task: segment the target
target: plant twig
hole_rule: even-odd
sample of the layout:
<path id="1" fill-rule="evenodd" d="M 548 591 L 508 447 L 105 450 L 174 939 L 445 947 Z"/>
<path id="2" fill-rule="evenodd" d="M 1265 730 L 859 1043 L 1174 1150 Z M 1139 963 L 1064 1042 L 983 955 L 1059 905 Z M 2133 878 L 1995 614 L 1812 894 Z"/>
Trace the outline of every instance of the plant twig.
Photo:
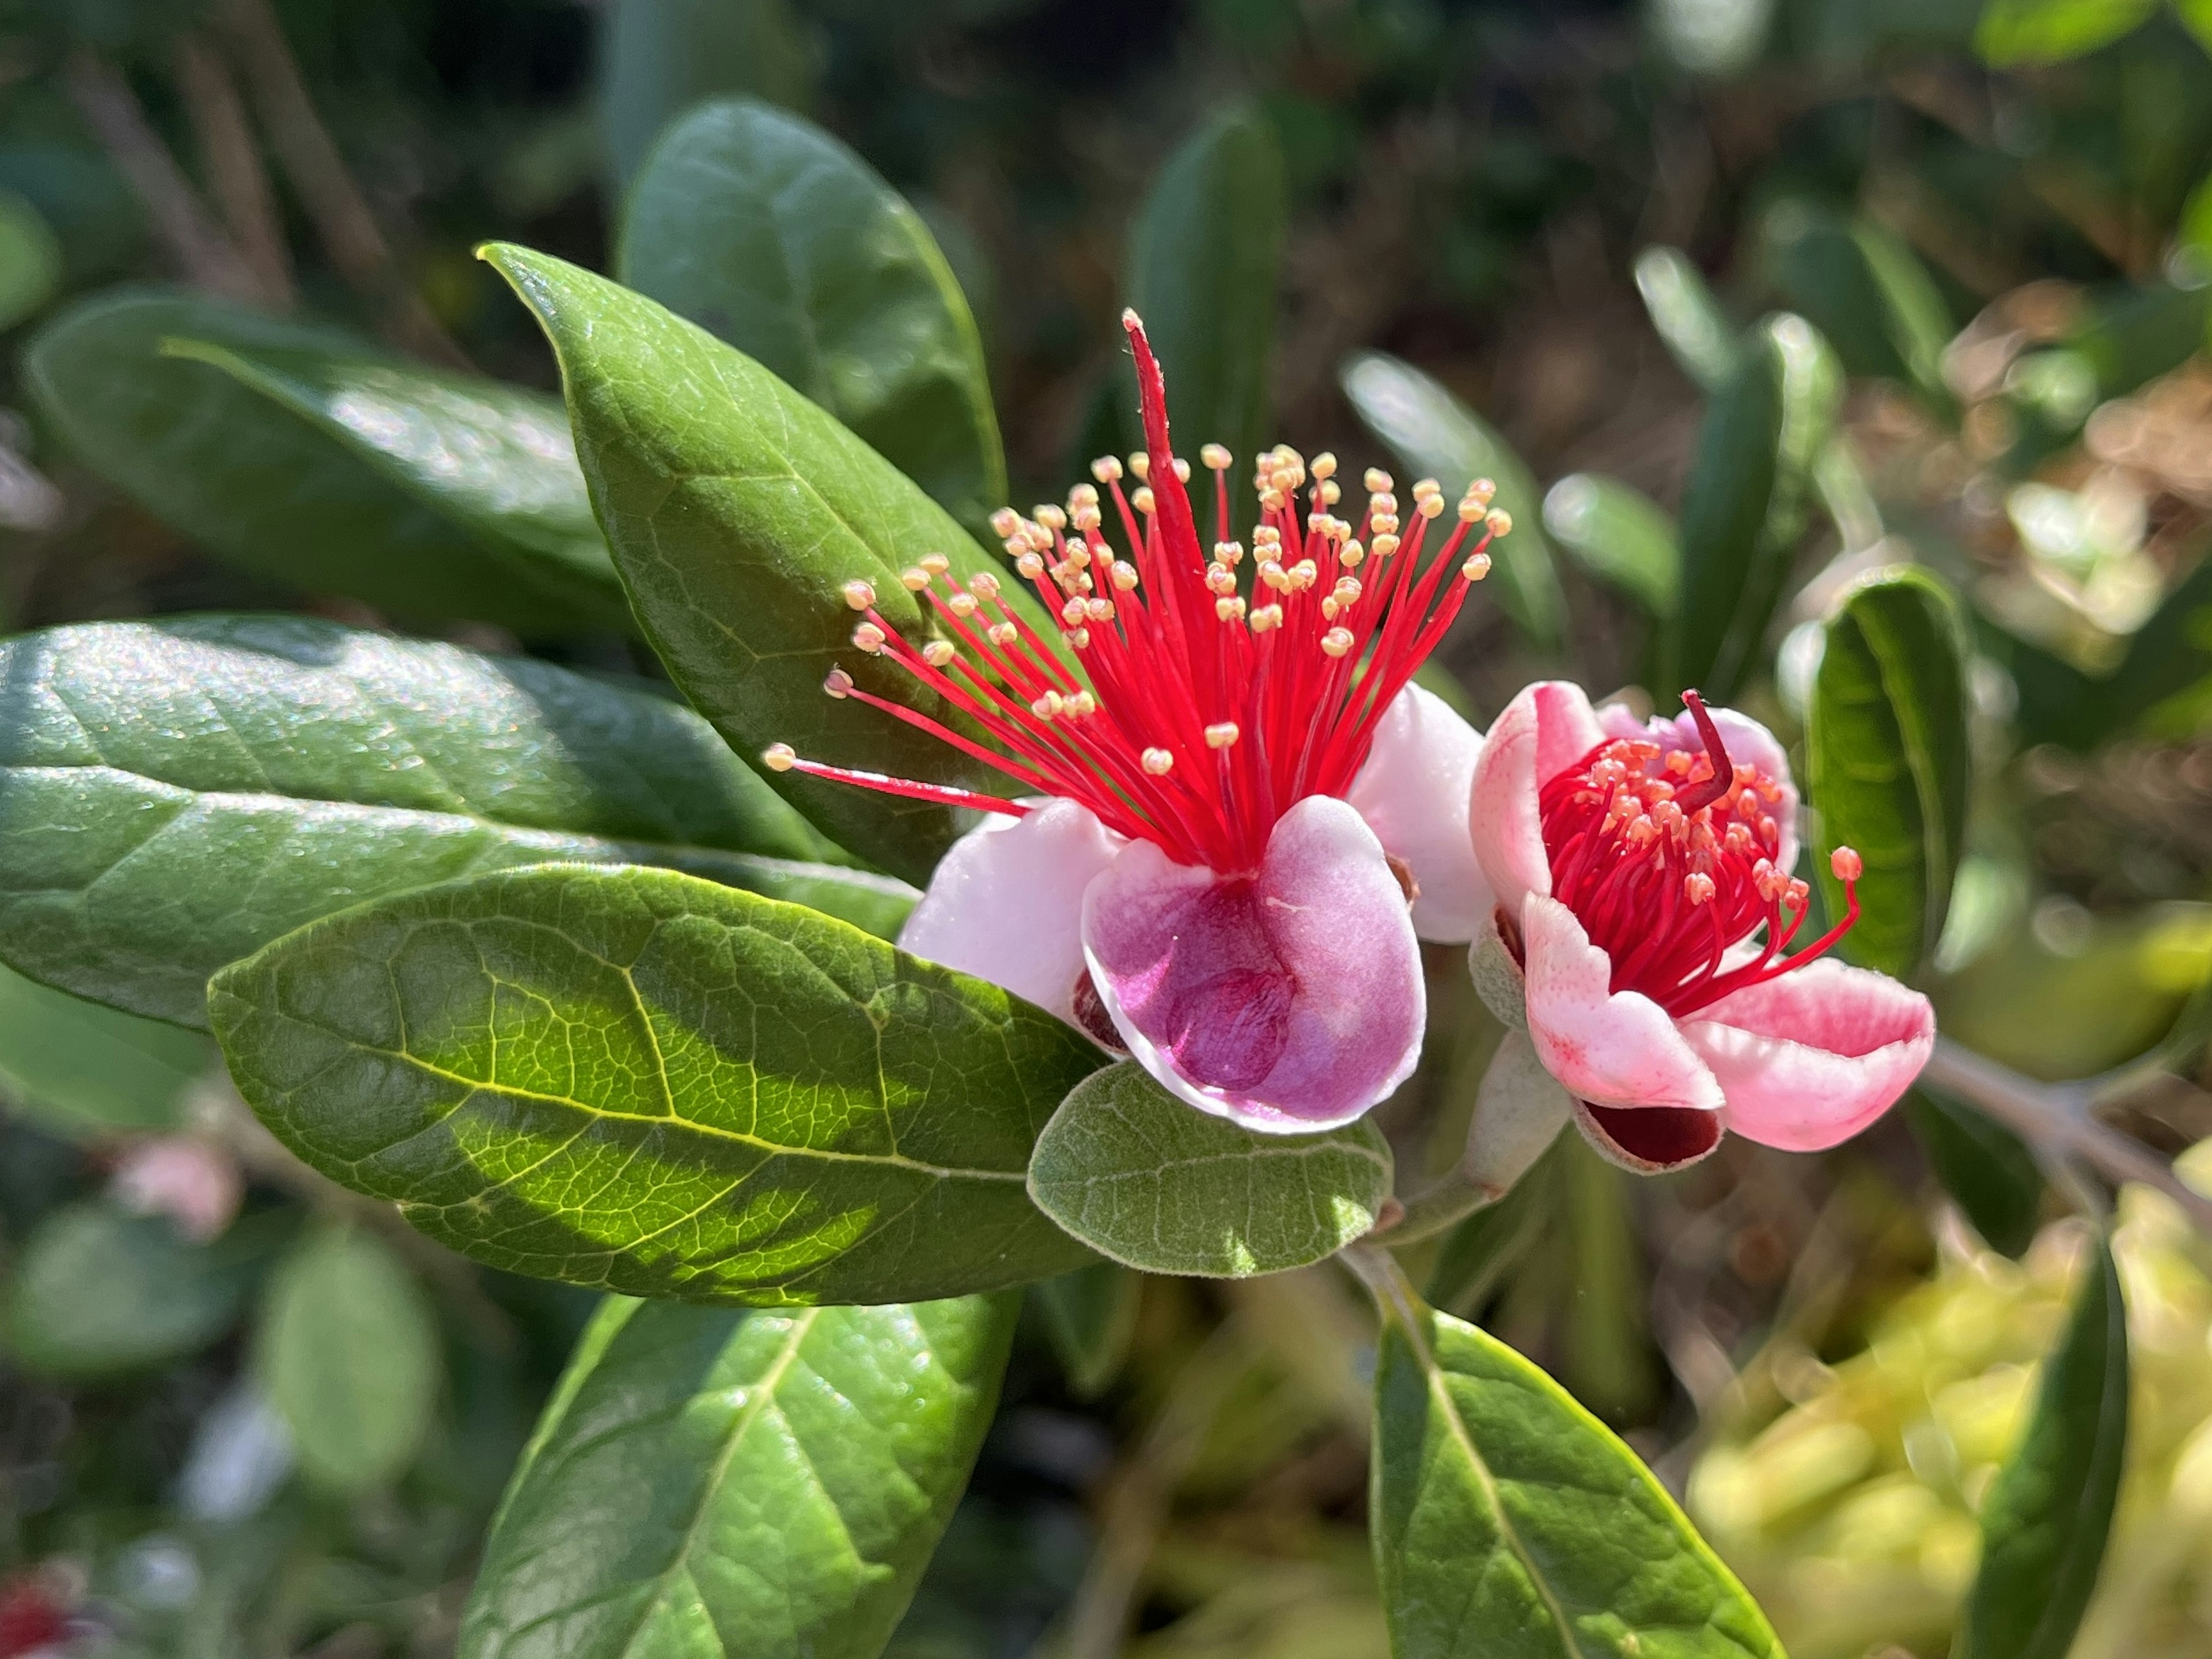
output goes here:
<path id="1" fill-rule="evenodd" d="M 425 358 L 465 369 L 469 362 L 407 279 L 360 188 L 315 108 L 301 72 L 268 0 L 223 0 L 219 15 L 234 43 L 272 149 L 311 218 L 334 266 L 377 309 L 386 337 Z"/>
<path id="2" fill-rule="evenodd" d="M 202 36 L 188 33 L 179 39 L 176 60 L 177 82 L 198 141 L 204 176 L 243 261 L 257 280 L 262 299 L 276 307 L 289 308 L 295 300 L 290 258 L 270 182 L 228 67 Z"/>
<path id="3" fill-rule="evenodd" d="M 1923 1078 L 1928 1084 L 1965 1099 L 2022 1138 L 2050 1164 L 2077 1160 L 2114 1182 L 2134 1182 L 2154 1187 L 2178 1202 L 2200 1229 L 2212 1234 L 2212 1200 L 2185 1183 L 2166 1164 L 2136 1141 L 2096 1120 L 2092 1114 L 2093 1092 L 2086 1085 L 2037 1083 L 1940 1036 Z"/>
<path id="4" fill-rule="evenodd" d="M 1139 1444 L 1114 1474 L 1102 1507 L 1099 1540 L 1073 1599 L 1062 1653 L 1064 1659 L 1115 1659 L 1123 1648 L 1133 1610 L 1175 1491 L 1201 1449 L 1212 1423 L 1250 1363 L 1239 1317 L 1233 1316 L 1213 1332 L 1177 1374 L 1166 1399 Z"/>
<path id="5" fill-rule="evenodd" d="M 71 53 L 64 73 L 70 96 L 146 210 L 156 234 L 188 283 L 209 292 L 248 303 L 261 297 L 260 286 L 249 265 L 224 235 L 146 116 L 143 105 L 120 70 L 90 49 L 81 47 Z"/>

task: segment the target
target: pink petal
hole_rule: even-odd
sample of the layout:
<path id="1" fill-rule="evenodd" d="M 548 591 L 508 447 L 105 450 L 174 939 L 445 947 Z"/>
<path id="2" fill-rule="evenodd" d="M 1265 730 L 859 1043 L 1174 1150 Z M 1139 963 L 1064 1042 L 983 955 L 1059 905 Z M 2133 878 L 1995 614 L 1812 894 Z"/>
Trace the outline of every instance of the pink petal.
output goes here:
<path id="1" fill-rule="evenodd" d="M 1196 1108 L 1265 1133 L 1304 1133 L 1350 1122 L 1389 1094 L 1413 1069 L 1425 1026 L 1425 995 L 1418 947 L 1404 896 L 1374 833 L 1346 803 L 1329 797 L 1308 797 L 1277 823 L 1258 873 L 1236 877 L 1173 863 L 1151 842 L 1132 842 L 1085 895 L 1082 934 L 1093 979 L 1129 1051 L 1163 1086 Z"/>
<path id="2" fill-rule="evenodd" d="M 1073 1023 L 1074 992 L 1085 970 L 1080 931 L 1083 895 L 1094 878 L 1112 864 L 1125 839 L 1106 830 L 1091 812 L 1073 802 L 1053 799 L 1018 819 L 994 815 L 957 842 L 937 866 L 927 890 L 906 921 L 897 941 L 902 950 L 986 980 Z"/>
<path id="3" fill-rule="evenodd" d="M 1576 1097 L 1604 1108 L 1674 1107 L 1715 1112 L 1724 1104 L 1722 1089 L 1664 1010 L 1642 994 L 1611 992 L 1609 957 L 1593 944 L 1572 912 L 1554 899 L 1531 894 L 1524 902 L 1522 918 L 1529 1036 L 1547 1068 Z"/>
<path id="4" fill-rule="evenodd" d="M 1682 1024 L 1682 1035 L 1710 1068 L 1726 1097 L 1725 1115 L 1729 1128 L 1770 1146 L 1792 1151 L 1824 1150 L 1856 1133 L 1894 1103 L 1922 1069 L 1932 1049 L 1936 1024 L 1927 998 L 1881 975 L 1826 958 L 1717 1001 Z"/>
<path id="5" fill-rule="evenodd" d="M 1418 890 L 1411 916 L 1418 936 L 1439 942 L 1470 941 L 1496 902 L 1469 842 L 1468 817 L 1471 781 L 1482 747 L 1482 737 L 1436 695 L 1409 684 L 1382 714 L 1367 760 L 1345 797 L 1375 833 L 1385 851 L 1409 866 Z"/>
<path id="6" fill-rule="evenodd" d="M 1791 779 L 1786 750 L 1761 723 L 1732 708 L 1709 708 L 1732 763 L 1754 764 L 1782 787 L 1783 798 L 1772 810 L 1781 833 L 1778 866 L 1786 872 L 1795 870 L 1798 852 L 1799 794 Z M 1669 750 L 1680 750 L 1698 755 L 1705 752 L 1704 741 L 1686 708 L 1673 719 L 1656 715 L 1644 723 L 1621 705 L 1609 704 L 1597 711 L 1597 720 L 1607 737 L 1654 740 Z"/>
<path id="7" fill-rule="evenodd" d="M 1605 737 L 1582 689 L 1568 682 L 1539 682 L 1519 693 L 1492 727 L 1476 764 L 1471 786 L 1470 830 L 1479 864 L 1509 915 L 1517 915 L 1525 896 L 1551 893 L 1550 864 L 1542 838 L 1538 793 L 1543 782 L 1575 763 Z"/>

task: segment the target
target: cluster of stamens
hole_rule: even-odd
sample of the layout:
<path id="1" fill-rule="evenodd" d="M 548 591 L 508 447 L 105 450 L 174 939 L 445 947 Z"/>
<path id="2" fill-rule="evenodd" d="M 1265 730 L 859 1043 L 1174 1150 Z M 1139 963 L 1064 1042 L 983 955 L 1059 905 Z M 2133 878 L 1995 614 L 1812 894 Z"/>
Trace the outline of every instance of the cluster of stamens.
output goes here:
<path id="1" fill-rule="evenodd" d="M 833 670 L 824 689 L 870 704 L 991 766 L 1028 793 L 1076 799 L 1120 834 L 1153 841 L 1179 861 L 1229 872 L 1255 869 L 1280 814 L 1305 796 L 1344 793 L 1366 757 L 1382 714 L 1453 623 L 1468 586 L 1490 570 L 1489 544 L 1511 529 L 1488 480 L 1477 480 L 1460 501 L 1443 546 L 1425 560 L 1423 542 L 1448 505 L 1435 480 L 1415 483 L 1406 519 L 1389 473 L 1365 473 L 1366 504 L 1357 520 L 1338 516 L 1337 460 L 1278 447 L 1257 457 L 1251 483 L 1260 511 L 1246 540 L 1233 539 L 1229 451 L 1208 443 L 1200 455 L 1214 480 L 1212 545 L 1203 548 L 1188 490 L 1190 465 L 1170 453 L 1158 369 L 1133 314 L 1126 315 L 1144 400 L 1147 448 L 1126 458 L 1102 457 L 1064 503 L 995 514 L 992 528 L 1057 627 L 1055 640 L 1030 625 L 989 572 L 956 583 L 942 556 L 921 557 L 901 579 L 943 631 L 917 645 L 885 618 L 866 580 L 846 583 L 845 599 L 862 617 L 852 639 L 860 652 L 895 663 L 982 731 L 986 743 Z M 956 788 L 830 767 L 775 744 L 763 757 L 773 769 L 797 769 L 906 796 L 1019 814 L 1019 804 Z"/>
<path id="2" fill-rule="evenodd" d="M 1835 927 L 1795 957 L 1787 954 L 1810 912 L 1808 885 L 1780 866 L 1781 829 L 1773 813 L 1784 800 L 1781 785 L 1755 765 L 1730 763 L 1717 729 L 1694 691 L 1684 695 L 1706 747 L 1701 755 L 1640 738 L 1608 739 L 1542 787 L 1539 805 L 1555 896 L 1574 912 L 1589 937 L 1612 960 L 1611 990 L 1641 992 L 1678 1017 L 1817 958 L 1846 933 L 1860 914 L 1856 888 L 1863 861 L 1848 848 L 1832 854 L 1832 870 L 1846 888 L 1847 914 Z M 1729 951 L 1760 934 L 1758 956 L 1725 965 Z"/>

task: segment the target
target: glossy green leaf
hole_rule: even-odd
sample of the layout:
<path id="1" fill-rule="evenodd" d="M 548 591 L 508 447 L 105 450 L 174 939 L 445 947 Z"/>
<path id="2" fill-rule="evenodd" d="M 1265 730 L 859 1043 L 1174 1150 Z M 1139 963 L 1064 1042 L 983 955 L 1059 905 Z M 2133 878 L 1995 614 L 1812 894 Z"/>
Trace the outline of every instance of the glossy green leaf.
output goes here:
<path id="1" fill-rule="evenodd" d="M 1019 1302 L 1004 1295 L 903 1305 L 824 1308 L 784 1314 L 610 1299 L 585 1334 L 501 1506 L 459 1637 L 459 1659 L 690 1659 L 690 1656 L 745 1655 L 745 1659 L 874 1659 L 890 1635 L 962 1492 L 994 1408 Z"/>
<path id="2" fill-rule="evenodd" d="M 811 46 L 786 0 L 611 0 L 602 8 L 599 50 L 600 115 L 611 173 L 618 183 L 632 178 L 667 125 L 696 103 L 718 95 L 749 94 L 796 109 L 810 102 L 815 68 Z"/>
<path id="3" fill-rule="evenodd" d="M 1393 1162 L 1387 1140 L 1365 1120 L 1323 1134 L 1288 1136 L 1258 1133 L 1198 1110 L 1167 1093 L 1133 1061 L 1124 1061 L 1089 1078 L 1068 1095 L 1040 1137 L 1029 1170 L 1029 1188 L 1038 1206 L 1070 1233 L 1115 1261 L 1152 1273 L 1238 1278 L 1293 1268 L 1324 1259 L 1370 1230 L 1390 1188 Z"/>
<path id="4" fill-rule="evenodd" d="M 1864 866 L 1858 890 L 1863 914 L 1840 947 L 1853 959 L 1904 980 L 1915 976 L 1942 935 L 1954 873 L 1961 857 L 1972 770 L 1963 625 L 1949 591 L 1926 571 L 1908 566 L 1876 572 L 1851 589 L 1831 620 L 1808 714 L 1806 784 L 1814 828 L 1814 869 L 1829 915 L 1844 914 L 1844 887 L 1829 869 L 1829 854 L 1844 845 L 1858 852 Z"/>
<path id="5" fill-rule="evenodd" d="M 156 1365 L 203 1348 L 223 1332 L 237 1312 L 244 1285 L 236 1266 L 210 1248 L 187 1242 L 165 1217 L 130 1215 L 101 1200 L 89 1199 L 49 1214 L 26 1242 L 14 1264 L 4 1309 L 4 1339 L 9 1358 L 27 1372 L 62 1377 L 93 1377 Z"/>
<path id="6" fill-rule="evenodd" d="M 1488 477 L 1497 484 L 1495 504 L 1512 515 L 1515 529 L 1492 547 L 1493 572 L 1486 588 L 1534 645 L 1549 647 L 1561 642 L 1565 619 L 1565 602 L 1543 528 L 1541 494 L 1524 462 L 1489 425 L 1435 380 L 1393 356 L 1371 352 L 1357 355 L 1346 364 L 1340 376 L 1345 392 L 1364 422 L 1414 473 L 1436 477 L 1450 501 L 1456 501 L 1474 478 Z"/>
<path id="7" fill-rule="evenodd" d="M 1130 303 L 1140 313 L 1166 378 L 1171 417 L 1180 451 L 1193 454 L 1206 441 L 1225 444 L 1243 468 L 1271 440 L 1271 359 L 1288 214 L 1283 156 L 1272 127 L 1255 110 L 1241 106 L 1221 112 L 1176 151 L 1152 185 L 1132 227 L 1126 284 Z M 1138 442 L 1133 381 L 1124 380 L 1122 403 L 1131 443 Z"/>
<path id="8" fill-rule="evenodd" d="M 94 296 L 61 313 L 33 337 L 24 360 L 25 380 L 34 403 L 85 464 L 152 513 L 234 564 L 302 592 L 347 593 L 404 618 L 464 617 L 503 624 L 527 635 L 571 630 L 594 619 L 576 611 L 566 571 L 558 586 L 538 587 L 511 548 L 494 545 L 451 509 L 456 489 L 441 496 L 428 487 L 431 464 L 396 459 L 414 442 L 452 441 L 458 429 L 447 416 L 416 412 L 416 432 L 337 441 L 338 416 L 311 419 L 233 372 L 258 359 L 286 365 L 387 365 L 392 386 L 462 387 L 483 408 L 520 408 L 505 387 L 443 379 L 389 361 L 347 334 L 268 317 L 216 300 L 133 289 Z M 229 353 L 225 367 L 169 353 L 174 341 L 190 341 L 201 356 Z"/>
<path id="9" fill-rule="evenodd" d="M 1781 1659 L 1781 1648 L 1759 1610 L 1634 1454 L 1537 1367 L 1476 1327 L 1411 1304 L 1385 1318 L 1378 1359 L 1371 1515 L 1377 1571 L 1395 1659 L 1587 1659 L 1628 1653 L 1679 1659 Z"/>
<path id="10" fill-rule="evenodd" d="M 0 331 L 9 329 L 40 310 L 57 292 L 64 274 L 61 246 L 52 229 L 33 205 L 13 191 L 0 190 Z"/>
<path id="11" fill-rule="evenodd" d="M 181 1121 L 184 1096 L 191 1085 L 215 1067 L 214 1048 L 204 1036 L 86 1001 L 0 968 L 0 1097 L 40 1125 L 71 1135 L 171 1129 Z"/>
<path id="12" fill-rule="evenodd" d="M 1577 473 L 1558 481 L 1544 498 L 1543 522 L 1553 540 L 1575 557 L 1591 574 L 1629 595 L 1655 617 L 1671 615 L 1679 599 L 1680 556 L 1673 522 L 1661 507 L 1631 486 L 1602 476 Z"/>
<path id="13" fill-rule="evenodd" d="M 302 1474 L 325 1490 L 349 1496 L 387 1486 L 412 1463 L 428 1434 L 441 1377 L 438 1334 L 431 1310 L 410 1274 L 387 1246 L 365 1233 L 330 1230 L 307 1237 L 276 1267 L 261 1310 L 255 1357 L 261 1389 L 287 1425 Z"/>
<path id="14" fill-rule="evenodd" d="M 2173 0 L 2173 10 L 2179 21 L 2191 33 L 2208 53 L 2212 53 L 2212 0 Z"/>
<path id="15" fill-rule="evenodd" d="M 2033 1152 L 2018 1136 L 1965 1103 L 1926 1088 L 1917 1088 L 1905 1097 L 1904 1116 L 1938 1181 L 1985 1242 L 2007 1256 L 2018 1260 L 2034 1240 L 2045 1182 Z"/>
<path id="16" fill-rule="evenodd" d="M 2100 1237 L 2089 1250 L 2069 1325 L 2045 1364 L 2027 1430 L 1988 1491 L 1982 1505 L 1983 1553 L 1954 1650 L 1959 1659 L 2065 1659 L 2090 1596 L 2104 1556 L 2125 1459 L 2130 1393 L 2126 1314 L 2121 1283 L 2107 1241 Z"/>
<path id="17" fill-rule="evenodd" d="M 644 629 L 678 684 L 738 751 L 750 757 L 781 740 L 813 759 L 908 777 L 1011 785 L 880 711 L 824 696 L 821 683 L 832 666 L 844 666 L 866 690 L 927 709 L 940 708 L 907 672 L 854 648 L 844 584 L 856 577 L 873 583 L 879 613 L 912 641 L 926 634 L 921 609 L 897 574 L 928 551 L 945 553 L 959 578 L 995 563 L 918 488 L 830 416 L 745 356 L 641 295 L 550 257 L 500 245 L 485 252 L 543 324 L 559 356 L 579 450 L 596 506 Z M 842 846 L 902 876 L 925 878 L 955 828 L 947 811 L 792 773 L 773 775 L 775 787 Z M 1035 628 L 1056 640 L 1057 627 L 1010 581 L 1005 593 Z"/>
<path id="18" fill-rule="evenodd" d="M 1841 373 L 1825 342 L 1804 319 L 1786 314 L 1770 318 L 1753 331 L 1738 370 L 1708 406 L 1680 517 L 1682 573 L 1680 600 L 1669 635 L 1668 691 L 1695 686 L 1714 702 L 1728 702 L 1763 654 L 1765 637 L 1806 522 L 1814 467 L 1829 441 L 1844 390 Z"/>
<path id="19" fill-rule="evenodd" d="M 1072 1392 L 1078 1399 L 1095 1399 L 1115 1381 L 1127 1357 L 1141 1298 L 1141 1276 L 1115 1262 L 1103 1261 L 1037 1283 L 1030 1291 Z"/>
<path id="20" fill-rule="evenodd" d="M 1031 1206 L 1022 1182 L 1031 1148 L 1053 1107 L 1100 1059 L 1073 1030 L 993 987 L 922 962 L 816 913 L 665 871 L 552 866 L 476 878 L 388 899 L 312 924 L 215 977 L 210 1009 L 235 1081 L 264 1121 L 307 1164 L 360 1192 L 397 1201 L 406 1217 L 438 1240 L 492 1267 L 628 1293 L 763 1304 L 910 1300 L 1000 1287 L 1062 1272 L 1090 1258 Z"/>
<path id="21" fill-rule="evenodd" d="M 1005 465 L 981 339 L 961 288 L 921 216 L 854 151 L 804 119 L 753 100 L 726 100 L 702 106 L 680 120 L 654 149 L 626 201 L 616 270 L 621 281 L 724 339 L 832 414 L 970 529 L 985 531 L 989 514 L 1006 502 Z"/>
<path id="22" fill-rule="evenodd" d="M 179 336 L 163 342 L 163 356 L 209 364 L 292 412 L 411 496 L 468 530 L 523 586 L 568 605 L 575 617 L 617 629 L 632 626 L 628 603 L 594 520 L 561 401 L 537 392 L 324 346 L 238 343 Z"/>
<path id="23" fill-rule="evenodd" d="M 1735 375 L 1744 354 L 1740 331 L 1723 310 L 1693 263 L 1680 249 L 1662 246 L 1644 249 L 1637 258 L 1633 270 L 1635 282 L 1656 332 L 1686 375 L 1708 394 L 1718 392 Z"/>
<path id="24" fill-rule="evenodd" d="M 1849 373 L 1900 380 L 1943 407 L 1952 401 L 1942 375 L 1941 357 L 1956 329 L 1935 283 L 1905 242 L 1872 221 L 1846 216 L 1809 201 L 1791 198 L 1770 210 L 1764 225 L 1764 257 L 1770 273 L 1792 309 L 1806 316 L 1827 337 Z"/>
<path id="25" fill-rule="evenodd" d="M 1975 50 L 1985 63 L 2002 67 L 2055 64 L 2081 56 L 2128 35 L 2159 12 L 2159 0 L 1986 0 L 1974 35 Z"/>
<path id="26" fill-rule="evenodd" d="M 663 697 L 527 659 L 499 658 L 295 617 L 204 617 L 59 628 L 0 644 L 0 959 L 33 978 L 125 1010 L 187 1024 L 204 1024 L 206 975 L 305 921 L 362 900 L 461 874 L 556 859 L 669 865 L 828 909 L 884 932 L 895 929 L 914 895 L 897 882 L 806 861 L 823 846 L 692 714 Z"/>

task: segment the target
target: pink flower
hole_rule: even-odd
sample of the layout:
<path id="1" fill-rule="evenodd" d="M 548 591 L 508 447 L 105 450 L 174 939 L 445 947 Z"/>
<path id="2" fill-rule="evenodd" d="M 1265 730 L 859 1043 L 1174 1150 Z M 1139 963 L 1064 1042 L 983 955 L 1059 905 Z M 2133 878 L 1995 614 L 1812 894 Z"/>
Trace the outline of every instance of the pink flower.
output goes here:
<path id="1" fill-rule="evenodd" d="M 1469 940 L 1494 904 L 1473 854 L 1466 813 L 1480 736 L 1411 678 L 1489 565 L 1488 542 L 1510 527 L 1478 483 L 1440 549 L 1423 558 L 1425 533 L 1445 507 L 1440 490 L 1425 479 L 1404 520 L 1387 474 L 1366 474 L 1367 504 L 1356 520 L 1336 517 L 1335 460 L 1278 448 L 1257 458 L 1252 577 L 1239 581 L 1247 548 L 1232 537 L 1227 453 L 1211 444 L 1200 453 L 1214 476 L 1212 542 L 1202 545 L 1183 463 L 1170 451 L 1163 379 L 1136 317 L 1128 313 L 1148 447 L 1128 464 L 1139 485 L 1124 495 L 1122 463 L 1107 457 L 1073 492 L 1065 505 L 994 520 L 1018 568 L 1060 622 L 1066 657 L 1030 629 L 988 574 L 954 587 L 941 558 L 921 558 L 902 580 L 932 605 L 943 636 L 911 643 L 883 618 L 866 581 L 847 584 L 858 647 L 902 666 L 986 734 L 981 740 L 863 690 L 839 669 L 825 687 L 923 729 L 1012 779 L 1024 798 L 1012 801 L 913 781 L 852 773 L 771 748 L 767 763 L 995 814 L 949 851 L 900 937 L 906 950 L 996 982 L 1133 1056 L 1165 1087 L 1194 1106 L 1262 1131 L 1299 1133 L 1349 1122 L 1385 1097 L 1414 1067 L 1425 1021 L 1418 939 Z"/>
<path id="2" fill-rule="evenodd" d="M 1786 1151 L 1824 1149 L 1856 1133 L 1893 1104 L 1919 1072 L 1932 1048 L 1936 1024 L 1927 1000 L 1884 975 L 1820 958 L 1857 918 L 1858 855 L 1839 848 L 1832 862 L 1850 896 L 1846 917 L 1799 953 L 1787 954 L 1808 914 L 1807 886 L 1795 878 L 1796 795 L 1781 745 L 1757 722 L 1686 694 L 1686 714 L 1641 724 L 1619 707 L 1595 711 L 1579 687 L 1553 681 L 1526 689 L 1493 726 L 1475 770 L 1470 819 L 1478 858 L 1498 898 L 1494 922 L 1476 942 L 1472 962 L 1478 983 L 1504 1017 L 1522 1021 L 1540 1060 L 1574 1099 L 1577 1122 L 1598 1150 L 1632 1169 L 1674 1169 L 1711 1153 L 1725 1127 Z"/>

